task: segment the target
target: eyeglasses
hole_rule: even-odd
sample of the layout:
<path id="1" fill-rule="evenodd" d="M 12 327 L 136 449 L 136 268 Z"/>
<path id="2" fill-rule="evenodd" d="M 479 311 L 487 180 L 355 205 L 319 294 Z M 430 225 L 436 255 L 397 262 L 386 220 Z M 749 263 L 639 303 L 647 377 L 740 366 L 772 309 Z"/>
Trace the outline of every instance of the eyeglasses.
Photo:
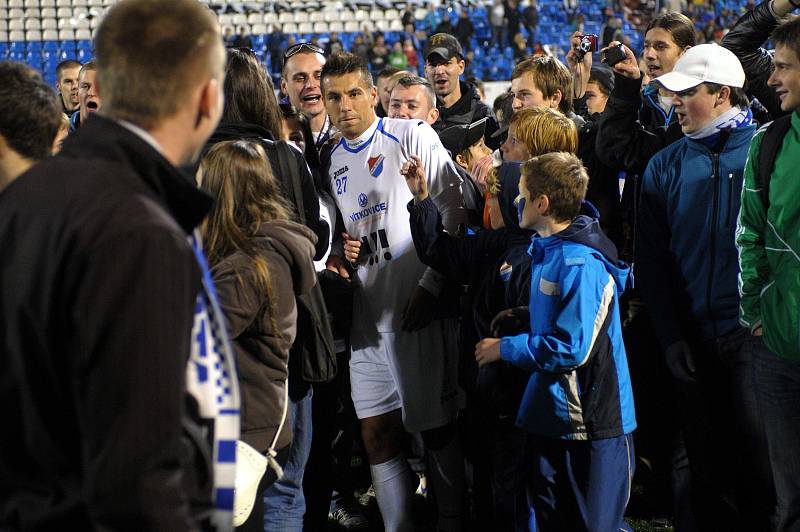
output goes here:
<path id="1" fill-rule="evenodd" d="M 312 43 L 307 42 L 297 43 L 298 44 L 293 45 L 286 50 L 283 56 L 284 62 L 288 59 L 304 50 L 304 49 L 311 52 L 320 54 L 324 56 L 326 51 L 320 47 Z"/>

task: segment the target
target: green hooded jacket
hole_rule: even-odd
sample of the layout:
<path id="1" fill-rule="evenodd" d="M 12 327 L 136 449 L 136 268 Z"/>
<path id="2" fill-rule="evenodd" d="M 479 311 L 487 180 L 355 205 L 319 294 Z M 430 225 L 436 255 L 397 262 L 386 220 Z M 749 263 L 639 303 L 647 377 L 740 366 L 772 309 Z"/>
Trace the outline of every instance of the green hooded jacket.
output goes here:
<path id="1" fill-rule="evenodd" d="M 800 363 L 800 113 L 796 110 L 791 117 L 791 127 L 784 137 L 769 183 L 769 205 L 766 211 L 756 176 L 760 147 L 765 128 L 761 128 L 752 141 L 745 169 L 741 205 L 736 236 L 740 267 L 739 287 L 741 296 L 740 311 L 740 322 L 752 330 L 762 326 L 764 341 L 768 348 L 782 358 Z"/>

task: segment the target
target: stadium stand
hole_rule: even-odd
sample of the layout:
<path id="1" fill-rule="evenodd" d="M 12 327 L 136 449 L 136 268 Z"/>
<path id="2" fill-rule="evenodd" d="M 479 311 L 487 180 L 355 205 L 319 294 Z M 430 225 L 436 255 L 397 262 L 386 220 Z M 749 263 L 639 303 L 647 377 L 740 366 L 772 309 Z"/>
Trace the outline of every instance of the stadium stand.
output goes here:
<path id="1" fill-rule="evenodd" d="M 242 29 L 250 35 L 255 54 L 270 67 L 266 41 L 273 24 L 280 24 L 286 39 L 292 38 L 296 42 L 316 40 L 324 46 L 332 32 L 337 32 L 345 48 L 349 49 L 357 34 L 366 29 L 383 32 L 389 46 L 402 37 L 401 15 L 405 1 L 390 5 L 377 0 L 336 0 L 283 2 L 272 0 L 241 1 L 201 0 L 217 13 L 222 28 Z M 54 83 L 55 65 L 65 59 L 88 60 L 91 56 L 91 36 L 106 10 L 116 0 L 0 0 L 0 59 L 22 61 L 41 71 L 48 82 Z M 488 0 L 465 0 L 438 7 L 438 19 L 449 17 L 455 25 L 460 9 L 467 9 L 475 30 L 470 44 L 475 56 L 470 72 L 483 80 L 508 80 L 514 64 L 514 53 L 511 47 L 500 48 L 490 46 L 491 32 L 487 18 Z M 564 60 L 575 15 L 569 16 L 563 0 L 541 0 L 537 5 L 539 21 L 534 40 L 541 42 L 545 51 Z M 581 0 L 577 11 L 583 16 L 583 32 L 601 34 L 606 0 Z M 631 47 L 638 52 L 641 48 L 641 35 L 636 26 L 625 18 L 626 1 L 614 15 L 622 19 L 622 32 L 631 38 Z M 428 11 L 418 1 L 414 14 L 419 27 Z M 736 8 L 737 0 L 723 0 L 717 3 L 717 10 L 723 7 Z M 655 8 L 655 0 L 642 0 L 641 6 L 652 13 Z M 525 28 L 521 28 L 522 37 L 528 38 Z"/>

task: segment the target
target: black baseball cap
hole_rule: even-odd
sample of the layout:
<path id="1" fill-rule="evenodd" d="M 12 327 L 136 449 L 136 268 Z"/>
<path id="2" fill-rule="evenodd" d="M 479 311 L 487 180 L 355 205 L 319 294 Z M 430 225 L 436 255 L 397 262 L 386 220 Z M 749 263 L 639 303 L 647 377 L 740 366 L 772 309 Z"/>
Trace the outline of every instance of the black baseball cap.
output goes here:
<path id="1" fill-rule="evenodd" d="M 485 117 L 470 124 L 464 124 L 452 126 L 445 129 L 439 133 L 440 140 L 446 149 L 450 151 L 453 156 L 459 153 L 480 141 L 484 135 L 486 126 L 487 118 Z"/>
<path id="2" fill-rule="evenodd" d="M 614 72 L 612 68 L 602 63 L 596 63 L 591 66 L 590 77 L 596 79 L 599 84 L 610 94 L 613 90 L 615 82 Z"/>
<path id="3" fill-rule="evenodd" d="M 438 33 L 431 36 L 428 40 L 425 46 L 424 55 L 426 61 L 430 61 L 431 56 L 439 56 L 446 62 L 455 56 L 462 60 L 464 56 L 462 48 L 458 40 L 452 35 L 444 33 Z"/>

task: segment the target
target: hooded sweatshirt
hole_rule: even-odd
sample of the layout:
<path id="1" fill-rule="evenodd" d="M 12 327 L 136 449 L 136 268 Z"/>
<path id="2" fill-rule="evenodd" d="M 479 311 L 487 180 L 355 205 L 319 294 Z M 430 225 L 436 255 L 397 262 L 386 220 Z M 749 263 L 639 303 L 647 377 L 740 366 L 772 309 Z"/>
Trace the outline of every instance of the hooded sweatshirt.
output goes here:
<path id="1" fill-rule="evenodd" d="M 296 295 L 308 292 L 317 281 L 312 259 L 316 237 L 307 227 L 283 219 L 262 223 L 254 238 L 260 256 L 266 261 L 270 282 L 270 289 L 266 292 L 256 280 L 256 266 L 252 258 L 238 251 L 227 257 L 213 267 L 213 277 L 221 307 L 227 319 L 229 335 L 233 343 L 239 375 L 242 405 L 241 436 L 244 441 L 262 453 L 274 445 L 275 451 L 291 443 L 291 423 L 285 423 L 289 351 L 296 335 L 297 308 L 295 302 Z M 281 434 L 275 439 L 276 431 L 282 426 Z"/>
<path id="2" fill-rule="evenodd" d="M 636 426 L 631 386 L 617 300 L 627 284 L 630 269 L 618 260 L 615 245 L 600 231 L 598 220 L 580 215 L 566 229 L 549 237 L 534 237 L 528 252 L 531 257 L 530 312 L 531 332 L 501 339 L 501 359 L 532 372 L 517 417 L 517 425 L 532 433 L 551 438 L 574 440 L 594 440 L 615 437 L 632 432 Z"/>

